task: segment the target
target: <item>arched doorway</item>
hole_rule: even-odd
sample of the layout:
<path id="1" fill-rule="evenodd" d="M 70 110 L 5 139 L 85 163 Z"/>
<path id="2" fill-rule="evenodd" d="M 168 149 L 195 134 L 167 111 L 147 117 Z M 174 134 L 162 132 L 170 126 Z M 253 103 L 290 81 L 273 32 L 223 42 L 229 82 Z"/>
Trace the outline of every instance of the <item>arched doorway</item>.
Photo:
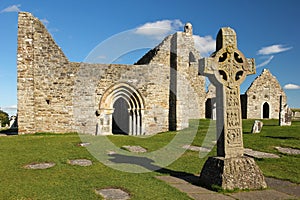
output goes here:
<path id="1" fill-rule="evenodd" d="M 120 134 L 137 135 L 144 135 L 145 131 L 143 122 L 144 112 L 144 101 L 140 93 L 132 86 L 126 83 L 119 83 L 112 86 L 106 90 L 100 100 L 99 109 L 97 112 L 99 120 L 99 126 L 98 130 L 100 135 Z"/>
<path id="2" fill-rule="evenodd" d="M 269 118 L 269 114 L 270 110 L 269 104 L 266 102 L 263 104 L 263 118 Z"/>
<path id="3" fill-rule="evenodd" d="M 115 134 L 128 134 L 129 132 L 129 119 L 128 108 L 129 108 L 128 104 L 124 98 L 120 97 L 115 101 L 113 105 L 114 111 L 112 117 L 112 133 Z"/>

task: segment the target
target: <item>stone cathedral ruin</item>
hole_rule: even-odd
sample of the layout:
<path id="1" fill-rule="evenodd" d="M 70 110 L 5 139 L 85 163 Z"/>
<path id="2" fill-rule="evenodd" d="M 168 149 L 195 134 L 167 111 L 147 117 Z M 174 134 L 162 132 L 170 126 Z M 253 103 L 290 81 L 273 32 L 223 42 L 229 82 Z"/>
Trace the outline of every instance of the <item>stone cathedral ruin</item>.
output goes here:
<path id="1" fill-rule="evenodd" d="M 215 97 L 214 93 L 206 92 L 205 85 L 205 77 L 199 74 L 198 70 L 200 57 L 200 52 L 195 49 L 191 23 L 186 24 L 183 32 L 177 32 L 168 36 L 157 46 L 146 54 L 133 65 L 115 64 L 96 64 L 71 62 L 55 42 L 43 24 L 31 14 L 26 12 L 20 12 L 18 19 L 17 77 L 18 107 L 18 126 L 20 134 L 40 132 L 78 132 L 96 135 L 120 134 L 137 135 L 153 134 L 170 130 L 180 130 L 188 127 L 189 120 L 205 118 L 209 110 L 206 105 L 208 101 L 213 102 Z M 242 118 L 279 118 L 280 102 L 284 105 L 286 101 L 286 96 L 277 80 L 268 70 L 264 70 L 247 91 L 241 98 Z"/>

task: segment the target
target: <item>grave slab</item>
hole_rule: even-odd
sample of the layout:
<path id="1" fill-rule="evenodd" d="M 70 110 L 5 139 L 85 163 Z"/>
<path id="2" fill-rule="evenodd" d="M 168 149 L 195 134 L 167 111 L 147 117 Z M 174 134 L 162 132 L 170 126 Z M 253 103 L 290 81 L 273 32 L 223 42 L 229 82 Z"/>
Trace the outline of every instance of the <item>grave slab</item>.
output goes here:
<path id="1" fill-rule="evenodd" d="M 110 188 L 106 189 L 98 189 L 97 188 L 96 193 L 100 195 L 106 200 L 126 200 L 130 199 L 130 195 L 126 192 L 120 189 Z"/>
<path id="2" fill-rule="evenodd" d="M 46 163 L 34 163 L 25 165 L 24 168 L 29 169 L 47 169 L 55 166 L 55 163 L 50 163 L 44 162 Z"/>
<path id="3" fill-rule="evenodd" d="M 77 159 L 73 160 L 69 160 L 68 163 L 71 165 L 85 166 L 89 166 L 92 165 L 92 161 L 91 161 L 87 159 Z"/>
<path id="4" fill-rule="evenodd" d="M 122 146 L 122 148 L 131 152 L 139 153 L 143 153 L 147 152 L 147 149 L 144 148 L 140 146 L 136 146 L 126 145 L 124 146 Z"/>
<path id="5" fill-rule="evenodd" d="M 244 151 L 244 155 L 254 158 L 279 158 L 281 157 L 275 154 L 264 152 L 256 151 L 249 148 L 245 148 Z"/>
<path id="6" fill-rule="evenodd" d="M 274 148 L 276 149 L 280 152 L 286 154 L 295 155 L 299 155 L 300 154 L 300 150 L 298 149 L 290 148 L 276 147 Z"/>

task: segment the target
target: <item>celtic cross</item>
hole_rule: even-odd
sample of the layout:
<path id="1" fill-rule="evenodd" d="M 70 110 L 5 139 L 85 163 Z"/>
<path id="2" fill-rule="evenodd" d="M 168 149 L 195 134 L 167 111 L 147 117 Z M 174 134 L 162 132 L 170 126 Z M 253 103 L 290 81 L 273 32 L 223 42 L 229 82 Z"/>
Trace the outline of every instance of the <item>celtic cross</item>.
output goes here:
<path id="1" fill-rule="evenodd" d="M 241 114 L 240 91 L 240 84 L 245 80 L 246 76 L 255 73 L 255 66 L 254 59 L 246 59 L 242 53 L 237 48 L 236 34 L 234 30 L 228 27 L 224 28 L 221 28 L 217 36 L 216 52 L 215 52 L 208 58 L 204 58 L 200 60 L 200 74 L 207 76 L 212 83 L 216 86 L 217 116 L 217 134 L 218 138 L 217 143 L 217 156 L 219 156 L 227 158 L 243 156 L 242 122 Z"/>

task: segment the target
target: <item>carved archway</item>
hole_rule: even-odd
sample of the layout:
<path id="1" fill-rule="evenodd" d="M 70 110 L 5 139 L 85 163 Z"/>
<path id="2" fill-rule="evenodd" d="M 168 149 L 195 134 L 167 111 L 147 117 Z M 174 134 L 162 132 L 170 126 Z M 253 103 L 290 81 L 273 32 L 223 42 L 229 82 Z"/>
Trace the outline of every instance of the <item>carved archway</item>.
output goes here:
<path id="1" fill-rule="evenodd" d="M 140 93 L 132 86 L 126 83 L 119 83 L 112 86 L 106 90 L 101 99 L 99 105 L 99 109 L 97 112 L 99 116 L 99 128 L 98 132 L 102 135 L 106 135 L 116 133 L 121 133 L 131 135 L 143 135 L 144 133 L 143 119 L 144 113 L 144 101 Z M 119 114 L 125 115 L 124 109 L 127 109 L 127 116 L 116 116 Z M 119 123 L 119 129 L 121 125 L 121 130 L 116 130 L 118 129 L 114 123 Z M 123 124 L 127 122 L 129 124 Z"/>

